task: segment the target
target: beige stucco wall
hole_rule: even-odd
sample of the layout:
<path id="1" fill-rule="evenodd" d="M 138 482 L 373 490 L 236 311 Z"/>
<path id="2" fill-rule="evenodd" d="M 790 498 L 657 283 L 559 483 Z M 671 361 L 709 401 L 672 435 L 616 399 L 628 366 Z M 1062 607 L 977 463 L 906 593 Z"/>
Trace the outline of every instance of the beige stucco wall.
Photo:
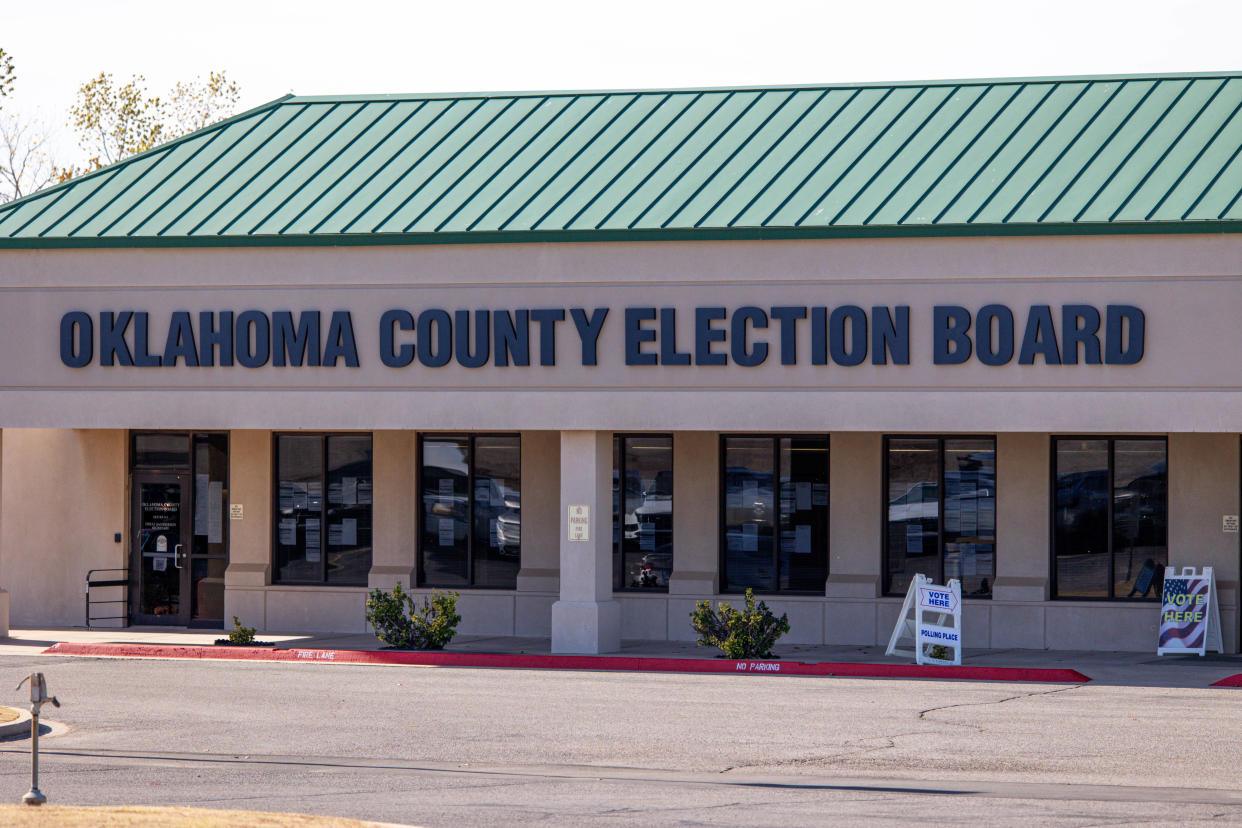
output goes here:
<path id="1" fill-rule="evenodd" d="M 1242 300 L 1242 236 L 1016 238 L 487 245 L 334 248 L 0 251 L 0 353 L 21 355 L 0 362 L 0 426 L 400 429 L 519 429 L 888 431 L 910 429 L 912 412 L 924 431 L 1241 431 L 1242 421 L 1242 334 L 1232 311 Z M 362 362 L 360 368 L 68 368 L 59 361 L 59 322 L 65 311 L 101 312 L 126 308 L 149 311 L 158 349 L 173 310 L 351 310 Z M 808 359 L 810 324 L 799 324 L 800 364 L 782 365 L 774 353 L 761 367 L 624 366 L 624 308 L 633 305 L 675 308 L 679 316 L 678 348 L 688 350 L 695 306 L 909 305 L 911 317 L 911 365 L 813 366 Z M 1014 309 L 1019 332 L 1031 304 L 1135 304 L 1147 313 L 1146 355 L 1137 366 L 931 364 L 931 307 L 940 303 L 976 308 L 999 300 Z M 378 317 L 388 308 L 500 309 L 574 306 L 611 308 L 599 344 L 600 365 L 582 366 L 579 341 L 569 320 L 558 325 L 556 366 L 385 368 L 378 359 Z M 776 329 L 755 333 L 776 350 Z"/>
<path id="2" fill-rule="evenodd" d="M 373 554 L 369 582 L 371 588 L 391 589 L 398 582 L 407 590 L 416 583 L 418 524 L 418 504 L 416 490 L 416 433 L 408 431 L 375 431 L 373 436 Z"/>
<path id="3" fill-rule="evenodd" d="M 230 621 L 235 614 L 242 624 L 263 629 L 268 628 L 265 586 L 271 581 L 271 562 L 272 440 L 270 432 L 255 430 L 235 430 L 230 433 L 230 505 L 242 505 L 243 517 L 241 521 L 229 519 L 230 560 L 225 575 L 225 620 Z"/>
<path id="4" fill-rule="evenodd" d="M 114 543 L 114 533 L 127 534 L 128 516 L 127 449 L 124 430 L 4 429 L 0 476 L 6 484 L 0 491 L 0 574 L 10 595 L 12 623 L 17 626 L 46 625 L 60 626 L 85 624 L 84 588 L 87 571 L 93 568 L 125 567 L 125 543 Z M 116 615 L 125 612 L 120 605 L 98 607 L 99 614 Z M 120 597 L 120 590 L 110 590 L 98 598 Z"/>
<path id="5" fill-rule="evenodd" d="M 528 431 L 521 434 L 522 492 L 521 567 L 517 577 L 513 632 L 518 636 L 551 636 L 551 608 L 559 594 L 560 441 L 556 431 Z"/>
<path id="6" fill-rule="evenodd" d="M 1214 566 L 1220 598 L 1221 620 L 1226 649 L 1231 652 L 1238 652 L 1239 533 L 1223 532 L 1222 519 L 1223 515 L 1238 515 L 1242 493 L 1239 488 L 1240 440 L 1235 434 L 1170 434 L 1169 439 L 1169 504 L 1170 564 L 1177 567 L 1210 565 Z"/>

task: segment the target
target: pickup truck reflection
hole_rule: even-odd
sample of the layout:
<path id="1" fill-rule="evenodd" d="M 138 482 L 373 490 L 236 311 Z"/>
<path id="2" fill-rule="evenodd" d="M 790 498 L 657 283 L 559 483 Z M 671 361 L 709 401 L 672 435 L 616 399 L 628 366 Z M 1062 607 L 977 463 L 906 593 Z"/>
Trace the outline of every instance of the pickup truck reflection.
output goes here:
<path id="1" fill-rule="evenodd" d="M 625 509 L 620 508 L 620 482 L 614 470 L 614 514 L 620 514 L 623 518 L 614 525 L 614 543 L 619 543 L 622 551 L 622 564 L 626 586 L 637 588 L 666 588 L 672 568 L 672 471 L 659 471 L 650 481 L 644 481 L 637 471 L 627 470 L 625 485 Z"/>

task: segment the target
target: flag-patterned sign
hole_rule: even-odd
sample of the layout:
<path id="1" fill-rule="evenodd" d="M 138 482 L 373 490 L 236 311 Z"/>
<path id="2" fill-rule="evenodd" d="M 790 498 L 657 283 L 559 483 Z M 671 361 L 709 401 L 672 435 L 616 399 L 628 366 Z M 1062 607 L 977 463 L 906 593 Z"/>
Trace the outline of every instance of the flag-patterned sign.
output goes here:
<path id="1" fill-rule="evenodd" d="M 1159 648 L 1165 650 L 1203 651 L 1207 640 L 1211 602 L 1211 574 L 1206 573 L 1199 575 L 1176 575 L 1166 576 L 1163 587 Z"/>

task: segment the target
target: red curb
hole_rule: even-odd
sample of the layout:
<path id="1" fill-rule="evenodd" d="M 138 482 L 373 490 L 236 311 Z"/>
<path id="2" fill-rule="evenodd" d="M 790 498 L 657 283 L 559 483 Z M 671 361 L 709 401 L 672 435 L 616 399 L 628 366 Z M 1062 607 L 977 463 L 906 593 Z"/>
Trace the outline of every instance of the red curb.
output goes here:
<path id="1" fill-rule="evenodd" d="M 1209 685 L 1213 687 L 1242 687 L 1242 674 L 1236 674 L 1224 678 Z"/>
<path id="2" fill-rule="evenodd" d="M 987 681 L 1082 683 L 1091 679 L 1073 669 L 988 667 L 858 663 L 807 663 L 803 662 L 612 656 L 587 656 L 391 651 L 375 651 L 160 645 L 115 643 L 85 644 L 59 642 L 46 650 L 43 654 L 124 658 L 243 660 L 290 662 L 324 662 L 352 664 L 575 670 L 746 674 L 894 678 L 953 679 Z"/>

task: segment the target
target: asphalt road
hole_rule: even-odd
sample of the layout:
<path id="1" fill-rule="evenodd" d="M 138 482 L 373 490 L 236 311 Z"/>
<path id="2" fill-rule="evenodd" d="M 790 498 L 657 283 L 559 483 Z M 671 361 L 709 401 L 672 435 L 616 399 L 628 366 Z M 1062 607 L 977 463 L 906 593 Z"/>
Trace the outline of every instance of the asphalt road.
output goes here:
<path id="1" fill-rule="evenodd" d="M 1116 684 L 1036 685 L 719 675 L 554 672 L 240 662 L 156 661 L 0 656 L 0 703 L 17 706 L 23 695 L 10 689 L 30 670 L 41 670 L 64 706 L 48 716 L 67 726 L 44 740 L 42 789 L 52 801 L 67 804 L 165 804 L 321 813 L 411 824 L 794 825 L 908 823 L 916 818 L 948 823 L 1085 825 L 1145 823 L 1242 822 L 1242 791 L 1238 791 L 1242 690 Z M 28 741 L 0 742 L 0 796 L 15 802 L 28 787 Z"/>

